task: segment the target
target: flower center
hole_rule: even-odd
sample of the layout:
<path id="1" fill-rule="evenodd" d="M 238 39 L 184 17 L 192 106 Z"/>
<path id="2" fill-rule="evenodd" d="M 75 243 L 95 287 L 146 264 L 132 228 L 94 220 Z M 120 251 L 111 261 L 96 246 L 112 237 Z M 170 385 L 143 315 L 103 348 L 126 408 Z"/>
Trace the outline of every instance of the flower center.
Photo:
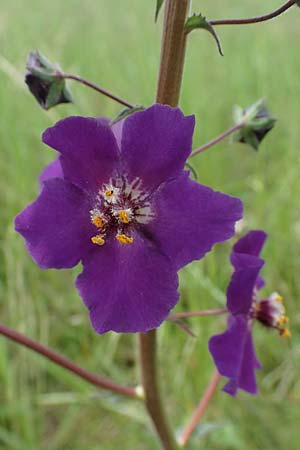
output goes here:
<path id="1" fill-rule="evenodd" d="M 283 299 L 278 293 L 274 292 L 268 298 L 257 301 L 255 298 L 251 315 L 262 323 L 266 326 L 277 329 L 281 337 L 290 337 L 290 332 L 287 324 L 289 320 L 285 313 L 285 309 L 283 305 Z"/>
<path id="2" fill-rule="evenodd" d="M 116 238 L 119 243 L 125 245 L 133 243 L 134 239 L 132 235 L 135 227 L 139 224 L 143 223 L 147 223 L 152 220 L 153 216 L 148 198 L 149 195 L 141 190 L 141 181 L 137 178 L 130 183 L 124 178 L 118 178 L 116 179 L 111 179 L 109 183 L 102 186 L 98 191 L 94 207 L 90 211 L 90 216 L 92 224 L 97 228 L 98 233 L 91 238 L 92 243 L 101 246 L 105 244 L 105 238 L 110 231 L 114 233 Z"/>

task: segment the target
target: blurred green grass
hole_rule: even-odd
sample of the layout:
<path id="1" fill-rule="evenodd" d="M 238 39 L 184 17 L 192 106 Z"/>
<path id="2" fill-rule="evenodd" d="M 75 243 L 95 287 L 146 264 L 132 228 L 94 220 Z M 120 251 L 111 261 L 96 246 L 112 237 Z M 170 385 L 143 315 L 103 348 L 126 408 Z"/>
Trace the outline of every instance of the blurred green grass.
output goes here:
<path id="1" fill-rule="evenodd" d="M 91 330 L 85 309 L 72 284 L 77 271 L 41 271 L 25 252 L 23 240 L 13 231 L 13 218 L 37 193 L 37 177 L 43 166 L 53 158 L 53 153 L 39 142 L 42 130 L 60 118 L 73 114 L 115 116 L 120 109 L 117 105 L 79 86 L 72 85 L 77 104 L 62 106 L 49 113 L 41 111 L 23 85 L 24 62 L 29 51 L 38 47 L 67 71 L 77 73 L 110 89 L 131 102 L 151 104 L 155 98 L 162 17 L 156 25 L 153 21 L 155 1 L 130 0 L 122 2 L 66 0 L 1 0 L 0 11 L 0 207 L 0 273 L 1 321 L 61 351 L 89 369 L 131 384 L 137 383 L 135 336 L 106 335 L 98 336 Z M 258 154 L 244 147 L 226 142 L 198 156 L 196 166 L 202 182 L 242 198 L 245 204 L 246 227 L 265 228 L 270 235 L 264 253 L 267 262 L 264 272 L 268 285 L 266 292 L 277 290 L 286 298 L 293 336 L 290 342 L 278 339 L 276 335 L 256 326 L 255 339 L 263 368 L 257 375 L 261 394 L 256 398 L 241 394 L 235 399 L 218 393 L 189 449 L 299 450 L 300 408 L 299 282 L 300 256 L 299 180 L 300 103 L 299 10 L 294 9 L 278 19 L 263 25 L 218 28 L 225 53 L 224 59 L 219 56 L 209 35 L 201 32 L 192 33 L 188 48 L 181 105 L 185 113 L 196 113 L 197 125 L 194 144 L 198 146 L 231 125 L 231 107 L 235 103 L 245 106 L 266 95 L 269 108 L 278 119 L 277 127 L 265 140 Z M 142 406 L 98 391 L 39 357 L 0 338 L 0 449 L 7 450 L 110 450 L 118 448 L 148 450 L 159 449 Z M 224 327 L 224 319 L 201 318 L 189 321 L 198 339 L 188 337 L 171 324 L 162 325 L 159 333 L 162 382 L 167 395 L 167 406 L 175 429 L 183 424 L 203 391 L 213 369 L 207 346 L 208 336 Z M 181 272 L 181 300 L 177 310 L 217 307 L 224 302 L 224 293 L 231 269 L 227 261 L 231 243 L 217 246 L 204 260 L 189 266 Z M 201 11 L 210 18 L 235 17 L 260 14 L 279 6 L 279 0 L 243 2 L 237 0 L 205 2 L 193 1 L 195 11 Z"/>

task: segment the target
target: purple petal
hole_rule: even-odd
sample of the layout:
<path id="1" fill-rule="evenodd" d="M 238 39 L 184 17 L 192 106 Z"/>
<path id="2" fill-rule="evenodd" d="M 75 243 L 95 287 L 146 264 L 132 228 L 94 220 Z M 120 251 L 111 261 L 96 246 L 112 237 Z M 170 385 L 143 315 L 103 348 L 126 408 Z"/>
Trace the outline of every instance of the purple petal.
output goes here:
<path id="1" fill-rule="evenodd" d="M 63 178 L 63 174 L 61 165 L 58 157 L 56 159 L 46 166 L 41 173 L 39 179 L 40 186 L 42 187 L 44 182 L 52 178 Z"/>
<path id="2" fill-rule="evenodd" d="M 255 352 L 253 345 L 253 341 L 250 331 L 247 336 L 243 353 L 239 375 L 236 379 L 232 379 L 224 386 L 223 391 L 224 391 L 233 396 L 235 396 L 238 389 L 242 389 L 247 392 L 254 395 L 257 394 L 257 387 L 255 373 L 255 369 L 262 367 L 256 357 Z"/>
<path id="3" fill-rule="evenodd" d="M 180 177 L 162 185 L 155 193 L 151 201 L 155 219 L 147 225 L 148 233 L 154 237 L 164 253 L 171 258 L 177 269 L 182 267 L 193 260 L 201 258 L 209 251 L 215 243 L 224 241 L 234 235 L 234 223 L 242 217 L 242 204 L 240 200 L 215 191 L 189 179 L 186 172 Z"/>
<path id="4" fill-rule="evenodd" d="M 238 270 L 233 273 L 231 280 L 227 289 L 227 306 L 232 314 L 248 314 L 252 305 L 253 299 L 253 294 L 259 272 L 264 263 L 263 261 L 258 258 L 254 258 L 257 262 L 257 266 L 247 267 L 243 268 L 245 269 Z"/>
<path id="5" fill-rule="evenodd" d="M 119 151 L 117 143 L 112 130 L 99 119 L 80 117 L 70 117 L 60 121 L 52 127 L 47 129 L 43 134 L 43 142 L 61 153 L 61 163 L 65 178 L 82 188 L 93 191 L 98 190 L 102 183 L 108 182 L 112 174 L 118 169 L 119 159 Z"/>
<path id="6" fill-rule="evenodd" d="M 15 229 L 25 238 L 28 249 L 32 257 L 41 268 L 69 268 L 75 266 L 79 261 L 93 246 L 89 238 L 94 234 L 94 229 L 90 222 L 89 207 L 85 194 L 78 188 L 65 180 L 57 178 L 53 178 L 44 183 L 44 187 L 37 200 L 30 205 L 17 216 L 15 220 Z"/>
<path id="7" fill-rule="evenodd" d="M 186 118 L 178 108 L 172 108 L 166 105 L 157 104 L 147 109 L 136 113 L 125 119 L 123 129 L 121 150 L 123 163 L 129 178 L 133 179 L 136 177 L 141 178 L 145 186 L 149 189 L 155 188 L 162 182 L 179 174 L 184 167 L 185 162 L 191 151 L 192 143 L 192 137 L 195 123 L 194 116 L 187 116 Z"/>
<path id="8" fill-rule="evenodd" d="M 110 330 L 118 332 L 145 332 L 151 329 L 158 327 L 178 301 L 178 294 L 177 289 L 178 281 L 176 272 L 170 260 L 165 256 L 157 251 L 154 245 L 136 235 L 132 244 L 122 246 L 113 236 L 101 247 L 97 248 L 83 260 L 84 270 L 77 280 L 76 285 L 80 294 L 89 310 L 92 324 L 97 333 L 104 333 Z"/>
<path id="9" fill-rule="evenodd" d="M 264 231 L 258 230 L 253 230 L 248 232 L 245 236 L 238 240 L 233 247 L 233 251 L 237 253 L 242 253 L 255 256 L 259 256 L 259 255 L 267 237 L 267 235 Z"/>
<path id="10" fill-rule="evenodd" d="M 229 378 L 229 381 L 222 390 L 232 395 L 236 395 L 237 389 L 240 388 L 252 394 L 256 393 L 255 369 L 257 369 L 259 364 L 256 358 L 253 346 L 251 332 L 247 319 L 242 316 L 231 316 L 229 322 L 227 332 L 212 337 L 209 342 L 209 349 L 212 355 L 217 368 L 221 375 Z"/>

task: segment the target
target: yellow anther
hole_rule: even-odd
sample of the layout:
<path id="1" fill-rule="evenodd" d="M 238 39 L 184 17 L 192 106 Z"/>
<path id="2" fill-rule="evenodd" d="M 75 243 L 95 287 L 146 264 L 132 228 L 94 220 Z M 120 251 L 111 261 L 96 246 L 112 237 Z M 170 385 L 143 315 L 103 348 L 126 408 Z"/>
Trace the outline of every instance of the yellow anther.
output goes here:
<path id="1" fill-rule="evenodd" d="M 100 246 L 104 245 L 105 241 L 106 240 L 104 240 L 102 235 L 96 235 L 91 238 L 92 243 Z"/>
<path id="2" fill-rule="evenodd" d="M 107 189 L 105 192 L 105 196 L 107 197 L 111 197 L 113 195 L 114 191 L 111 189 Z"/>
<path id="3" fill-rule="evenodd" d="M 94 216 L 92 219 L 92 222 L 96 227 L 101 228 L 104 226 L 104 221 L 102 217 L 98 216 Z"/>
<path id="4" fill-rule="evenodd" d="M 120 212 L 119 210 L 119 219 L 121 222 L 126 224 L 129 223 L 129 218 L 127 212 L 125 210 L 121 210 Z"/>
<path id="5" fill-rule="evenodd" d="M 281 329 L 279 332 L 280 336 L 284 338 L 288 338 L 291 337 L 291 333 L 289 329 L 290 328 L 283 328 L 285 329 Z"/>
<path id="6" fill-rule="evenodd" d="M 118 234 L 117 233 L 116 238 L 121 244 L 131 244 L 133 242 L 133 238 L 128 236 L 124 234 Z"/>
<path id="7" fill-rule="evenodd" d="M 289 318 L 287 316 L 283 315 L 279 318 L 279 325 L 281 325 L 285 324 L 289 322 Z"/>
<path id="8" fill-rule="evenodd" d="M 278 295 L 276 298 L 277 301 L 282 303 L 284 299 L 283 298 L 282 296 Z"/>

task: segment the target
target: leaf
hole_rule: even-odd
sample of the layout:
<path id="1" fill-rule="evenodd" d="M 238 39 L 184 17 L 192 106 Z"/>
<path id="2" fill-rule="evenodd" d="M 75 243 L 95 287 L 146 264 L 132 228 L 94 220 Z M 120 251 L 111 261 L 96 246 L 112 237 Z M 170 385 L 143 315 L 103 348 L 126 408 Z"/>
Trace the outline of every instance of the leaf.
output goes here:
<path id="1" fill-rule="evenodd" d="M 163 4 L 164 0 L 156 0 L 156 5 L 155 18 L 155 22 L 157 22 L 158 16 L 161 8 Z"/>
<path id="2" fill-rule="evenodd" d="M 123 120 L 130 115 L 138 111 L 144 110 L 145 108 L 144 106 L 140 105 L 136 105 L 132 108 L 126 108 L 122 109 L 116 117 L 110 122 L 110 126 L 111 126 L 120 121 Z"/>
<path id="3" fill-rule="evenodd" d="M 185 23 L 185 28 L 187 31 L 187 33 L 189 33 L 195 29 L 202 29 L 206 30 L 212 35 L 216 42 L 219 52 L 221 56 L 224 56 L 221 44 L 218 36 L 215 30 L 208 20 L 207 22 L 207 20 L 205 16 L 204 17 L 201 13 L 199 14 L 194 14 L 190 17 L 187 20 L 186 25 Z"/>

